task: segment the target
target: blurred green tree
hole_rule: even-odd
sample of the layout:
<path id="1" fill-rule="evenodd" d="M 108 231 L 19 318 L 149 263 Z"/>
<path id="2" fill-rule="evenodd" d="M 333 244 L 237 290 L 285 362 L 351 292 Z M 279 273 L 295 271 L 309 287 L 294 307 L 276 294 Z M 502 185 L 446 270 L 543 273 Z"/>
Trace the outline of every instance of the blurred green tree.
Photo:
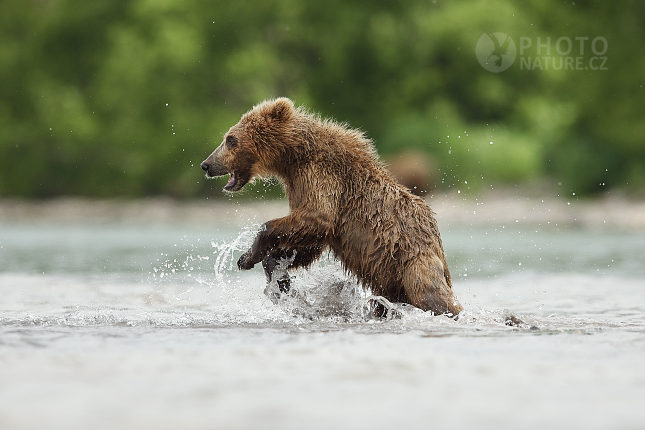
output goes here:
<path id="1" fill-rule="evenodd" d="M 315 110 L 367 131 L 385 155 L 407 148 L 426 150 L 436 158 L 443 186 L 475 190 L 499 183 L 516 183 L 546 176 L 577 193 L 592 193 L 614 186 L 642 192 L 645 188 L 645 5 L 637 0 L 560 2 L 555 0 L 499 1 L 468 0 L 350 1 L 279 1 L 123 0 L 101 3 L 72 0 L 6 0 L 0 3 L 0 196 L 44 197 L 61 195 L 122 196 L 220 194 L 204 181 L 198 166 L 242 113 L 265 98 L 285 95 Z M 511 69 L 493 74 L 480 66 L 475 57 L 475 46 L 481 34 L 503 31 L 514 39 L 519 54 Z M 591 43 L 597 37 L 607 41 L 605 70 L 525 67 L 540 56 L 547 65 L 574 56 L 588 66 L 594 56 Z M 571 54 L 563 55 L 555 47 L 560 37 L 574 41 Z M 587 37 L 584 54 L 579 52 L 577 37 Z M 520 39 L 533 43 L 520 55 Z M 256 195 L 260 185 L 246 194 Z"/>

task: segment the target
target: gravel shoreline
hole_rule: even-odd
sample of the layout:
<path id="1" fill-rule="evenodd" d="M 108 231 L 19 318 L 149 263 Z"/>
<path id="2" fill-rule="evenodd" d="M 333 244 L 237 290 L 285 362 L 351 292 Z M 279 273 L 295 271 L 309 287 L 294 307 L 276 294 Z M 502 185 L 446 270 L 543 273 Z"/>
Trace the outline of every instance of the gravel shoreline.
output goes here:
<path id="1" fill-rule="evenodd" d="M 288 214 L 287 200 L 259 200 L 255 201 L 230 199 L 177 200 L 168 198 L 122 199 L 110 199 L 100 200 L 76 198 L 59 198 L 48 200 L 28 200 L 8 199 L 0 200 L 0 223 L 33 222 L 70 222 L 171 223 L 181 223 L 235 227 L 258 223 Z M 516 194 L 503 193 L 464 198 L 456 194 L 437 194 L 426 199 L 436 213 L 440 226 L 462 225 L 483 226 L 507 225 L 516 223 L 545 226 L 563 226 L 598 229 L 645 230 L 645 201 L 635 201 L 616 196 L 607 196 L 593 200 L 529 197 Z"/>

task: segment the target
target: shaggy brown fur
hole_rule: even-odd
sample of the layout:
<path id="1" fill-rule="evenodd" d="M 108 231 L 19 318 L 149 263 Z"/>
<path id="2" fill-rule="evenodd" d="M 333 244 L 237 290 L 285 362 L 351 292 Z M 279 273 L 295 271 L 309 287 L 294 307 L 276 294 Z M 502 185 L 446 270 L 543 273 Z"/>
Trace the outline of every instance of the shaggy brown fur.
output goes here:
<path id="1" fill-rule="evenodd" d="M 393 302 L 404 302 L 438 314 L 458 314 L 462 309 L 452 290 L 451 278 L 436 222 L 429 206 L 394 180 L 380 162 L 371 141 L 360 132 L 310 114 L 300 108 L 295 108 L 290 99 L 282 98 L 261 103 L 248 112 L 226 133 L 224 141 L 201 165 L 209 177 L 232 175 L 223 189 L 236 192 L 255 177 L 277 176 L 283 183 L 289 200 L 290 214 L 284 217 L 266 222 L 251 247 L 238 261 L 238 268 L 248 270 L 268 256 L 279 257 L 297 253 L 291 267 L 306 267 L 319 258 L 324 250 L 331 249 L 347 270 L 357 276 L 362 284 Z"/>

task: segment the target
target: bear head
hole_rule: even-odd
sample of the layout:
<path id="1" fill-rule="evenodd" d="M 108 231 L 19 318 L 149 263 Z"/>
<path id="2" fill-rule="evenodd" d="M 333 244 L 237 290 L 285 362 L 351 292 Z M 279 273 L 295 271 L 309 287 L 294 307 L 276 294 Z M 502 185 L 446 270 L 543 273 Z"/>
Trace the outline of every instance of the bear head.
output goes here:
<path id="1" fill-rule="evenodd" d="M 232 192 L 239 191 L 247 183 L 259 176 L 266 176 L 275 173 L 273 167 L 280 151 L 284 144 L 283 135 L 295 111 L 293 102 L 287 98 L 279 98 L 274 100 L 267 100 L 256 106 L 242 116 L 241 120 L 226 133 L 222 142 L 215 150 L 200 166 L 206 173 L 206 178 L 212 178 L 230 174 L 230 177 L 223 190 Z"/>

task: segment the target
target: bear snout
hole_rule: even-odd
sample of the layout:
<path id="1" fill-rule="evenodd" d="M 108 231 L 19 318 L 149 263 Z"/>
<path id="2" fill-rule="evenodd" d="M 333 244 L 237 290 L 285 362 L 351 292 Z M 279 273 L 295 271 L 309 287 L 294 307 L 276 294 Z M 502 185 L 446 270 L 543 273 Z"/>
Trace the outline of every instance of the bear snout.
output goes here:
<path id="1" fill-rule="evenodd" d="M 206 172 L 206 176 L 211 178 L 226 175 L 232 172 L 227 168 L 223 164 L 219 159 L 212 155 L 199 165 Z"/>

